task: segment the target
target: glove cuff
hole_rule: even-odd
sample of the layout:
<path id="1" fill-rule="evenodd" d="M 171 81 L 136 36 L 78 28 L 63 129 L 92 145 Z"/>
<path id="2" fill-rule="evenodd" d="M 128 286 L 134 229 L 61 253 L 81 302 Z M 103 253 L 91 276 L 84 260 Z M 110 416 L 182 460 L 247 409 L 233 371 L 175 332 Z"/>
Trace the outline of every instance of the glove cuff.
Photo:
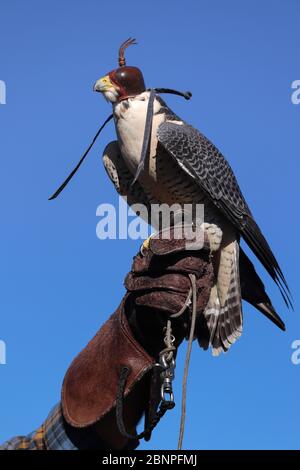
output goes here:
<path id="1" fill-rule="evenodd" d="M 90 426 L 100 420 L 115 407 L 120 374 L 121 370 L 125 365 L 130 371 L 127 381 L 124 395 L 127 396 L 132 389 L 145 375 L 152 368 L 155 361 L 141 346 L 134 338 L 128 324 L 124 309 L 127 296 L 125 296 L 117 310 L 101 328 L 94 337 L 72 362 L 64 378 L 62 389 L 62 408 L 65 419 L 71 426 L 79 428 Z"/>

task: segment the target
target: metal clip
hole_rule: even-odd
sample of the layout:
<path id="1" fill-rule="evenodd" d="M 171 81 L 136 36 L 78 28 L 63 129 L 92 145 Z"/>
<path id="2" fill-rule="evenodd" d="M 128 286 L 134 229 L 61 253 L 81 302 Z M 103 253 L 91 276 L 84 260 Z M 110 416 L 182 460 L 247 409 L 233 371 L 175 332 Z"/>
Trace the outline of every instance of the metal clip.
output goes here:
<path id="1" fill-rule="evenodd" d="M 174 403 L 174 398 L 172 385 L 175 375 L 175 360 L 173 355 L 169 361 L 168 357 L 169 353 L 165 353 L 160 356 L 160 364 L 163 369 L 161 373 L 162 384 L 161 387 L 161 401 L 166 402 Z M 167 394 L 169 398 L 167 400 Z"/>

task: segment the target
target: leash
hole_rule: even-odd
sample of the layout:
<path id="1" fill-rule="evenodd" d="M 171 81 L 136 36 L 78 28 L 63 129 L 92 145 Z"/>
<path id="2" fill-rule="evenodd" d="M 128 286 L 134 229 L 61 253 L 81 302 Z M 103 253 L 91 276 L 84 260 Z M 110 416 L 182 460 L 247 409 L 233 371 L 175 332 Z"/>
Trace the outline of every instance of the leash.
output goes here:
<path id="1" fill-rule="evenodd" d="M 153 112 L 153 106 L 156 93 L 165 93 L 172 94 L 183 97 L 188 101 L 191 97 L 193 95 L 189 92 L 181 92 L 176 90 L 165 88 L 156 88 L 152 89 L 149 89 L 150 93 L 147 111 L 145 127 L 141 157 L 138 167 L 131 186 L 135 183 L 142 170 L 143 170 L 148 153 L 152 128 Z M 101 132 L 109 121 L 113 119 L 113 114 L 111 114 L 104 122 L 99 129 L 88 147 L 81 157 L 78 163 L 60 186 L 47 200 L 53 200 L 58 197 L 58 196 L 68 184 L 80 167 L 96 141 Z"/>
<path id="2" fill-rule="evenodd" d="M 146 118 L 142 147 L 141 156 L 134 178 L 131 184 L 131 188 L 137 180 L 144 168 L 147 157 L 148 157 L 151 139 L 152 128 L 154 107 L 154 102 L 156 94 L 163 93 L 172 94 L 183 97 L 188 101 L 192 96 L 191 92 L 181 92 L 176 90 L 165 88 L 154 88 L 146 90 L 151 92 L 149 97 Z"/>
<path id="3" fill-rule="evenodd" d="M 197 292 L 196 279 L 194 274 L 188 274 L 191 282 L 192 298 L 192 315 L 190 331 L 187 350 L 185 361 L 182 389 L 181 417 L 179 438 L 177 450 L 181 450 L 182 448 L 183 440 L 185 428 L 186 414 L 186 406 L 187 384 L 188 374 L 193 341 L 194 337 L 196 319 L 197 309 Z"/>
<path id="4" fill-rule="evenodd" d="M 156 94 L 155 90 L 151 88 L 148 103 L 146 118 L 144 133 L 142 148 L 140 161 L 137 168 L 134 178 L 131 184 L 131 188 L 137 180 L 141 172 L 143 171 L 148 153 L 149 153 L 149 149 L 151 138 L 152 127 L 153 119 L 153 113 L 154 101 Z"/>
<path id="5" fill-rule="evenodd" d="M 54 195 L 50 196 L 48 200 L 52 200 L 56 198 L 62 191 L 72 178 L 75 174 L 85 159 L 91 149 L 96 141 L 101 132 L 108 122 L 113 118 L 113 114 L 111 114 L 104 122 L 99 129 L 93 139 L 91 143 L 86 150 L 80 159 L 78 163 L 65 180 L 60 186 L 53 194 Z"/>
<path id="6" fill-rule="evenodd" d="M 175 375 L 174 373 L 176 365 L 174 354 L 176 350 L 174 344 L 175 338 L 172 333 L 171 320 L 177 318 L 183 314 L 192 301 L 192 311 L 188 345 L 185 361 L 182 389 L 181 417 L 178 444 L 177 450 L 182 449 L 185 426 L 186 414 L 186 405 L 187 383 L 189 367 L 197 313 L 197 293 L 196 278 L 194 274 L 189 274 L 191 285 L 186 299 L 180 311 L 170 316 L 167 322 L 164 339 L 165 347 L 159 354 L 159 363 L 154 364 L 150 370 L 157 367 L 161 369 L 160 380 L 161 378 L 160 403 L 159 408 L 149 424 L 141 434 L 132 434 L 127 431 L 124 423 L 123 414 L 123 408 L 124 396 L 127 380 L 131 372 L 130 367 L 125 366 L 121 369 L 118 388 L 116 396 L 116 419 L 119 432 L 125 437 L 129 439 L 138 440 L 144 439 L 149 440 L 152 432 L 166 412 L 175 407 L 174 395 L 172 385 Z"/>

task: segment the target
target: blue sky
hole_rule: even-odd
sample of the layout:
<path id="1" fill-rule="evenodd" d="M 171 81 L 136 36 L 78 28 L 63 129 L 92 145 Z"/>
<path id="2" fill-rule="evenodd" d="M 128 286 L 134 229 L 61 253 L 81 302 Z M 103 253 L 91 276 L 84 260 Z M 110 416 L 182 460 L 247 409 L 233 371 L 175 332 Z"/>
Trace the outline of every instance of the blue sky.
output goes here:
<path id="1" fill-rule="evenodd" d="M 1 253 L 0 340 L 6 341 L 7 365 L 0 365 L 0 442 L 16 434 L 28 433 L 39 425 L 59 398 L 62 379 L 70 362 L 117 306 L 124 292 L 122 281 L 141 242 L 129 240 L 99 240 L 96 236 L 96 208 L 101 202 L 117 203 L 117 196 L 102 166 L 101 157 L 103 148 L 115 135 L 112 123 L 108 126 L 80 171 L 58 200 L 49 202 L 47 198 L 71 169 L 110 110 L 109 105 L 91 90 L 94 81 L 116 66 L 118 45 L 129 36 L 137 37 L 139 44 L 128 51 L 128 64 L 139 66 L 143 71 L 147 86 L 170 87 L 194 92 L 191 102 L 168 96 L 167 101 L 176 112 L 213 140 L 230 162 L 257 220 L 278 257 L 294 296 L 295 312 L 287 311 L 275 286 L 256 263 L 275 305 L 286 323 L 288 331 L 284 334 L 248 305 L 244 306 L 244 334 L 228 354 L 216 359 L 194 346 L 188 388 L 188 409 L 184 447 L 193 449 L 276 449 L 299 448 L 299 406 L 300 366 L 291 364 L 292 342 L 300 337 L 299 296 L 299 218 L 299 135 L 300 107 L 291 103 L 292 81 L 299 79 L 300 5 L 296 0 L 250 0 L 151 1 L 104 2 L 93 0 L 43 0 L 1 0 L 1 37 L 0 80 L 6 81 L 7 105 L 0 105 Z M 183 350 L 178 362 L 176 385 L 177 406 L 160 424 L 149 443 L 142 443 L 140 449 L 176 449 L 178 433 Z"/>

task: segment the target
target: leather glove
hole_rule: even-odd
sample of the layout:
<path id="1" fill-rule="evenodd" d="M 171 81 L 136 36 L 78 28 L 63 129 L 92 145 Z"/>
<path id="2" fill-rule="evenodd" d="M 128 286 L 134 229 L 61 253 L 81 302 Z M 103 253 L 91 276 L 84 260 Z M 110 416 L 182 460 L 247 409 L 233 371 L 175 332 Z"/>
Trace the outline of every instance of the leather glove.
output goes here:
<path id="1" fill-rule="evenodd" d="M 207 246 L 200 251 L 191 249 L 187 252 L 184 240 L 176 240 L 151 239 L 149 248 L 144 254 L 138 253 L 134 260 L 131 270 L 125 280 L 126 293 L 118 309 L 100 329 L 82 352 L 74 359 L 65 376 L 62 389 L 62 408 L 65 419 L 71 426 L 79 428 L 90 426 L 103 421 L 115 409 L 121 367 L 127 366 L 129 370 L 124 395 L 129 402 L 133 390 L 144 380 L 155 363 L 159 352 L 164 347 L 163 332 L 168 316 L 178 312 L 182 307 L 189 293 L 190 285 L 188 274 L 195 273 L 197 288 L 197 314 L 202 313 L 208 301 L 213 278 L 213 271 Z M 188 332 L 189 315 L 188 308 L 186 314 L 172 323 L 177 347 Z M 133 429 L 150 402 L 149 393 L 140 394 L 140 404 L 136 401 L 134 411 L 127 421 Z"/>
<path id="2" fill-rule="evenodd" d="M 186 249 L 186 243 L 184 239 L 177 240 L 173 238 L 173 233 L 171 230 L 171 240 L 166 240 L 158 237 L 150 239 L 148 250 L 138 253 L 135 258 L 130 272 L 125 279 L 125 286 L 130 295 L 127 305 L 126 312 L 130 327 L 135 337 L 147 352 L 157 360 L 159 352 L 165 347 L 163 340 L 167 319 L 180 311 L 187 299 L 191 286 L 189 274 L 194 274 L 196 278 L 197 294 L 197 318 L 203 311 L 208 301 L 213 277 L 212 266 L 209 262 L 209 251 L 208 244 L 205 244 L 201 251 L 193 248 L 193 244 L 189 243 L 189 250 Z M 180 317 L 172 319 L 172 332 L 175 338 L 174 346 L 178 347 L 183 340 L 189 333 L 191 306 Z"/>

